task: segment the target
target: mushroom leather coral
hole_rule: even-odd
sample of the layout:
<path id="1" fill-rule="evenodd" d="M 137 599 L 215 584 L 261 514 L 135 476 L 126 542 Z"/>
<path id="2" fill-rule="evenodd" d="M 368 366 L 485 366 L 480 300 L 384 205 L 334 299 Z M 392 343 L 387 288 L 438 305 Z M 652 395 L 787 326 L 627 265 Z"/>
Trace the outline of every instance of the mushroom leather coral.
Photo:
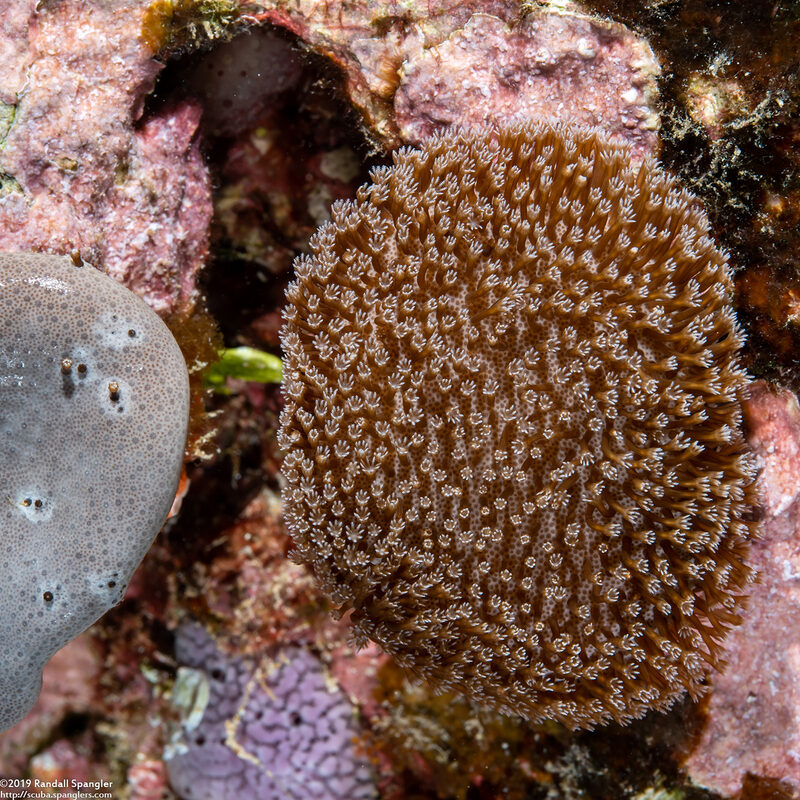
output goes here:
<path id="1" fill-rule="evenodd" d="M 697 201 L 650 160 L 634 166 L 628 152 L 589 130 L 562 126 L 530 125 L 438 134 L 418 150 L 402 149 L 351 202 L 335 204 L 332 219 L 311 239 L 312 256 L 299 259 L 284 315 L 285 395 L 281 439 L 285 449 L 285 515 L 300 557 L 342 612 L 351 609 L 356 639 L 374 639 L 402 665 L 441 690 L 454 689 L 499 710 L 584 728 L 611 719 L 623 721 L 669 705 L 685 690 L 702 693 L 705 664 L 717 665 L 722 638 L 739 620 L 743 590 L 752 576 L 744 561 L 755 525 L 748 516 L 754 502 L 753 467 L 740 432 L 740 402 L 748 378 L 736 362 L 741 340 L 728 299 L 732 288 L 725 257 L 708 236 L 708 221 Z"/>

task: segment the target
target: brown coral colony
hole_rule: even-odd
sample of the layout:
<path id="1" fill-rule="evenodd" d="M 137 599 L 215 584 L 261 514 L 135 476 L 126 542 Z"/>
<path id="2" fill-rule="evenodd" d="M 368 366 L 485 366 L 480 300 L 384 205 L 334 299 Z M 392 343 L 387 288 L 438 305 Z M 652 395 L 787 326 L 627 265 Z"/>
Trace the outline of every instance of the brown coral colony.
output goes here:
<path id="1" fill-rule="evenodd" d="M 284 316 L 285 398 L 281 436 L 285 449 L 285 515 L 299 552 L 331 599 L 351 614 L 357 637 L 375 640 L 400 663 L 440 689 L 456 689 L 496 709 L 583 728 L 611 719 L 622 721 L 668 705 L 685 690 L 700 694 L 705 663 L 716 664 L 721 639 L 736 622 L 750 573 L 743 561 L 753 526 L 747 514 L 754 501 L 753 471 L 738 425 L 746 376 L 735 360 L 741 340 L 727 299 L 732 285 L 725 258 L 709 238 L 707 219 L 695 200 L 651 161 L 632 166 L 628 152 L 583 129 L 532 125 L 438 135 L 418 150 L 399 150 L 393 167 L 377 169 L 354 203 L 340 203 L 312 241 L 313 257 L 299 259 Z"/>

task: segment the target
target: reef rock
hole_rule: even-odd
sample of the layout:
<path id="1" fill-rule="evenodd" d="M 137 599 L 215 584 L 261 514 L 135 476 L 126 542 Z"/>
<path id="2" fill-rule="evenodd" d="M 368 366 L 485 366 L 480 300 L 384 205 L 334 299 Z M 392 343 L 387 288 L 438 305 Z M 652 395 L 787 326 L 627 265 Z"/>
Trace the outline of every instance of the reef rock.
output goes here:
<path id="1" fill-rule="evenodd" d="M 164 110 L 137 130 L 135 125 L 161 66 L 139 36 L 146 3 L 113 3 L 77 0 L 44 4 L 29 0 L 14 0 L 0 24 L 0 71 L 4 75 L 0 108 L 0 249 L 66 253 L 78 250 L 85 259 L 125 282 L 159 312 L 190 311 L 197 297 L 193 279 L 207 257 L 207 231 L 211 216 L 210 183 L 194 135 L 199 115 L 183 105 Z"/>
<path id="2" fill-rule="evenodd" d="M 713 676 L 705 729 L 686 763 L 692 781 L 728 796 L 739 792 L 747 773 L 784 781 L 800 792 L 800 407 L 792 392 L 774 393 L 765 382 L 758 382 L 744 408 L 752 446 L 762 466 L 760 484 L 765 518 L 762 538 L 751 545 L 750 562 L 761 578 L 749 590 L 750 600 L 742 625 L 731 633 L 724 645 L 728 669 Z"/>
<path id="3" fill-rule="evenodd" d="M 549 118 L 600 126 L 610 135 L 631 145 L 638 156 L 655 148 L 659 121 L 655 106 L 660 66 L 648 43 L 624 26 L 586 14 L 579 5 L 568 0 L 528 13 L 512 0 L 468 0 L 452 4 L 441 0 L 404 6 L 401 13 L 391 0 L 365 0 L 344 4 L 301 0 L 289 9 L 262 2 L 252 16 L 289 28 L 319 52 L 331 57 L 344 70 L 349 99 L 364 115 L 373 132 L 388 145 L 419 141 L 434 131 L 452 123 L 505 122 L 520 118 Z"/>
<path id="4" fill-rule="evenodd" d="M 101 671 L 97 655 L 90 643 L 89 635 L 84 634 L 65 645 L 45 666 L 43 672 L 43 689 L 32 711 L 18 725 L 0 736 L 0 774 L 18 777 L 26 773 L 30 766 L 29 758 L 54 737 L 67 716 L 89 713 L 95 704 L 95 682 Z"/>
<path id="5" fill-rule="evenodd" d="M 513 27 L 489 14 L 475 14 L 464 27 L 405 66 L 395 100 L 396 120 L 404 140 L 418 143 L 445 125 L 474 125 L 545 117 L 600 127 L 610 136 L 631 145 L 637 157 L 655 148 L 659 120 L 652 106 L 657 94 L 655 81 L 660 69 L 651 48 L 623 26 L 577 14 L 536 13 Z"/>

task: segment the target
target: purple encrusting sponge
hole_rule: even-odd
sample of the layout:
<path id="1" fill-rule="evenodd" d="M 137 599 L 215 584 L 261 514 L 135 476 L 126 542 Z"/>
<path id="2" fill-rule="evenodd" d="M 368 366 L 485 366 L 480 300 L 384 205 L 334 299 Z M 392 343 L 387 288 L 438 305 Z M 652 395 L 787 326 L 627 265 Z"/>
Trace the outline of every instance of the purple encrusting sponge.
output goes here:
<path id="1" fill-rule="evenodd" d="M 202 706 L 184 719 L 179 740 L 172 742 L 165 755 L 170 784 L 183 800 L 364 800 L 375 797 L 374 781 L 366 761 L 357 754 L 354 742 L 357 731 L 351 703 L 340 689 L 332 684 L 320 660 L 303 648 L 283 648 L 273 659 L 257 665 L 238 658 L 225 657 L 205 629 L 195 623 L 183 623 L 176 635 L 176 656 L 180 663 L 193 669 L 180 671 L 193 677 Z"/>

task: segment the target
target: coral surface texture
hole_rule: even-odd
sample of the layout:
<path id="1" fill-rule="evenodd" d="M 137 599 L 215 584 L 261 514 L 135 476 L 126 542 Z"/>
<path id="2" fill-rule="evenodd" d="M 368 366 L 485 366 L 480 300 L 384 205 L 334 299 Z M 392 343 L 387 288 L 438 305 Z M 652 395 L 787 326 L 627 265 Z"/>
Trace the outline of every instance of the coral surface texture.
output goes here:
<path id="1" fill-rule="evenodd" d="M 753 471 L 739 427 L 746 376 L 736 363 L 740 338 L 728 301 L 731 281 L 724 257 L 709 238 L 707 220 L 695 200 L 650 161 L 631 167 L 630 151 L 610 145 L 592 131 L 561 126 L 529 125 L 435 136 L 420 149 L 397 152 L 394 167 L 377 169 L 355 202 L 334 205 L 333 219 L 310 240 L 314 256 L 297 261 L 282 338 L 286 358 L 281 440 L 285 449 L 285 515 L 299 551 L 333 601 L 352 612 L 357 635 L 377 641 L 402 664 L 443 689 L 456 688 L 501 710 L 582 727 L 666 707 L 685 689 L 700 694 L 704 662 L 716 663 L 721 638 L 736 621 L 749 571 L 743 562 L 752 525 L 745 518 L 754 500 Z"/>

